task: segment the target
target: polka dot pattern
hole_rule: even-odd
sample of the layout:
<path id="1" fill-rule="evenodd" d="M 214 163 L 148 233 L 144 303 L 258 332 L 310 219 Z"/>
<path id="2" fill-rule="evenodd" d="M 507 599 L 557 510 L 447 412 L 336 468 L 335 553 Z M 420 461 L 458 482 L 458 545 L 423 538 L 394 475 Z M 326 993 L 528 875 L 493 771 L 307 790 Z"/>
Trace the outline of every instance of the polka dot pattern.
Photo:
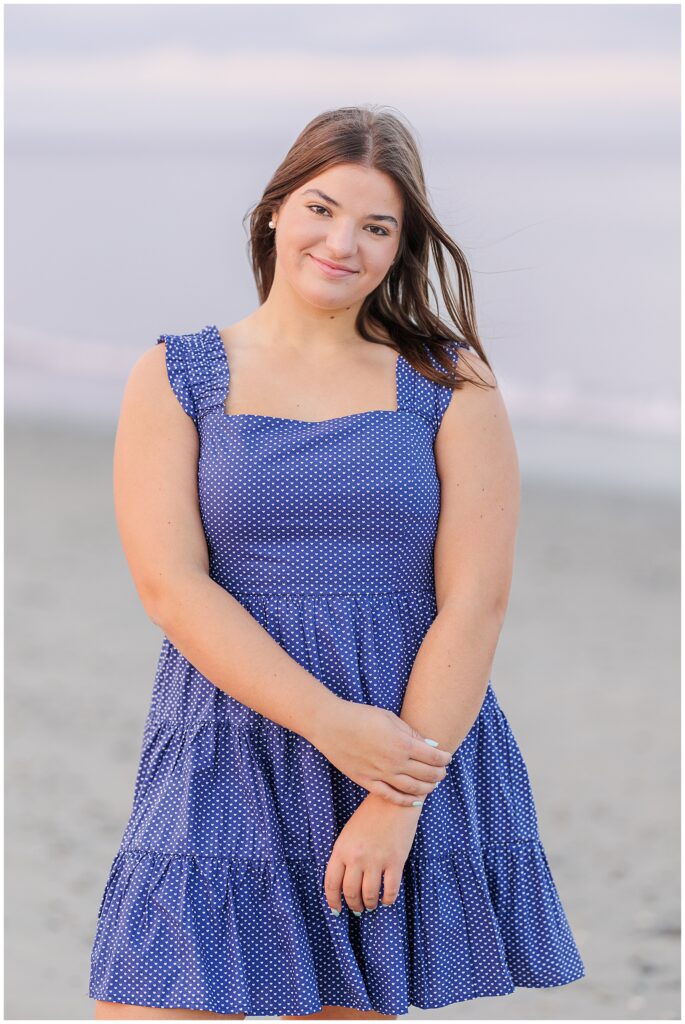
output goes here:
<path id="1" fill-rule="evenodd" d="M 164 636 L 142 741 L 132 811 L 102 894 L 91 958 L 89 997 L 132 1004 L 264 1015 L 317 1013 L 327 1003 L 397 1015 L 530 987 L 561 986 L 585 974 L 541 844 L 527 769 L 490 681 L 477 719 L 449 766 L 445 780 L 426 799 L 395 904 L 354 916 L 344 903 L 337 919 L 326 904 L 322 881 L 335 838 L 366 794 L 301 736 L 274 723 L 211 684 Z M 396 365 L 397 409 L 364 412 L 317 422 L 252 414 L 225 414 L 230 372 L 218 327 L 209 324 L 197 333 L 161 336 L 172 391 L 199 431 L 198 487 L 212 577 L 236 597 L 288 653 L 340 697 L 399 711 L 413 661 L 437 612 L 432 557 L 441 495 L 432 447 L 447 404 L 460 393 L 428 380 L 399 355 Z"/>

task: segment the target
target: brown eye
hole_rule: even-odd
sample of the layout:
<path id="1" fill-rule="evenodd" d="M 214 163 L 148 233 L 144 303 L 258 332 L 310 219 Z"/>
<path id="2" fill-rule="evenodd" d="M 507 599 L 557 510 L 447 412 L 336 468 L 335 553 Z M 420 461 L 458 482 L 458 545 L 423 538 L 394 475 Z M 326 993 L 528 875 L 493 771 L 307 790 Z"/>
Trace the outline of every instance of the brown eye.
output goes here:
<path id="1" fill-rule="evenodd" d="M 378 237 L 384 237 L 389 235 L 389 232 L 383 228 L 377 225 L 368 225 L 376 230 L 370 232 Z M 319 204 L 308 204 L 307 207 L 315 212 L 318 210 L 322 210 L 326 213 L 330 212 L 327 209 Z"/>

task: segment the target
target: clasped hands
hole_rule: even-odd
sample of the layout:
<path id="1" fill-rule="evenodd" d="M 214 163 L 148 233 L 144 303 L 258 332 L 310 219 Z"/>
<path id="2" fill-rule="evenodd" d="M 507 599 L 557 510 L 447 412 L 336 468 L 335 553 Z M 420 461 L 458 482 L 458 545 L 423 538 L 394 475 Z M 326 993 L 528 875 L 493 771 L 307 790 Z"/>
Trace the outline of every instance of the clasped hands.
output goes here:
<path id="1" fill-rule="evenodd" d="M 421 808 L 413 806 L 414 801 L 424 799 L 444 777 L 453 753 L 431 744 L 406 722 L 387 709 L 341 700 L 333 712 L 318 720 L 316 733 L 308 738 L 341 772 L 369 792 L 345 825 L 335 842 L 325 873 L 324 886 L 327 902 L 333 912 L 341 910 L 341 890 L 349 908 L 354 911 L 373 910 L 378 907 L 380 886 L 383 878 L 383 905 L 391 905 L 397 897 L 404 867 L 414 839 Z"/>

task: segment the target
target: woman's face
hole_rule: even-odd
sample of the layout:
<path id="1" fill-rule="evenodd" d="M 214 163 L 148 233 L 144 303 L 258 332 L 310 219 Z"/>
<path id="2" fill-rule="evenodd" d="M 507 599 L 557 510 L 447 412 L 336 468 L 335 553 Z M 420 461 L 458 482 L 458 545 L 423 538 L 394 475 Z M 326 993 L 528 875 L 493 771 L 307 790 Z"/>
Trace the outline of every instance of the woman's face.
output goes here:
<path id="1" fill-rule="evenodd" d="M 342 164 L 329 168 L 293 191 L 274 216 L 277 261 L 276 276 L 282 275 L 304 300 L 318 307 L 332 309 L 360 304 L 384 279 L 399 248 L 402 223 L 402 196 L 393 179 L 378 170 L 354 164 Z M 348 272 L 335 272 L 322 265 L 321 261 L 342 265 Z"/>

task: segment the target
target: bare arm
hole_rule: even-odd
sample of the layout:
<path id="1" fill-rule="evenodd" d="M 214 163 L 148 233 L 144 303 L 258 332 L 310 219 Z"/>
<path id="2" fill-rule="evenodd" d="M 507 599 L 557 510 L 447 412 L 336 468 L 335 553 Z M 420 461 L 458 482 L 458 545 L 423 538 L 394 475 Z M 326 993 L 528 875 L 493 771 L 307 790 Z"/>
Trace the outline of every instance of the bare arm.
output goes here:
<path id="1" fill-rule="evenodd" d="M 441 509 L 435 548 L 435 576 L 438 612 L 417 654 L 405 693 L 400 717 L 419 731 L 435 737 L 442 746 L 456 751 L 470 730 L 482 706 L 509 597 L 520 503 L 520 481 L 517 455 L 509 421 L 499 388 L 484 388 L 468 383 L 453 393 L 436 439 L 436 462 L 441 483 Z M 460 363 L 467 373 L 469 364 L 488 382 L 495 382 L 491 372 L 475 353 L 460 354 Z"/>
<path id="2" fill-rule="evenodd" d="M 181 407 L 169 386 L 165 363 L 165 344 L 158 344 L 140 357 L 129 376 L 121 407 L 114 452 L 114 493 L 116 518 L 128 565 L 145 610 L 183 655 L 210 681 L 246 706 L 312 741 L 330 714 L 335 714 L 342 701 L 286 652 L 230 593 L 209 577 L 208 551 L 200 513 L 197 485 L 198 433 L 192 420 Z"/>

